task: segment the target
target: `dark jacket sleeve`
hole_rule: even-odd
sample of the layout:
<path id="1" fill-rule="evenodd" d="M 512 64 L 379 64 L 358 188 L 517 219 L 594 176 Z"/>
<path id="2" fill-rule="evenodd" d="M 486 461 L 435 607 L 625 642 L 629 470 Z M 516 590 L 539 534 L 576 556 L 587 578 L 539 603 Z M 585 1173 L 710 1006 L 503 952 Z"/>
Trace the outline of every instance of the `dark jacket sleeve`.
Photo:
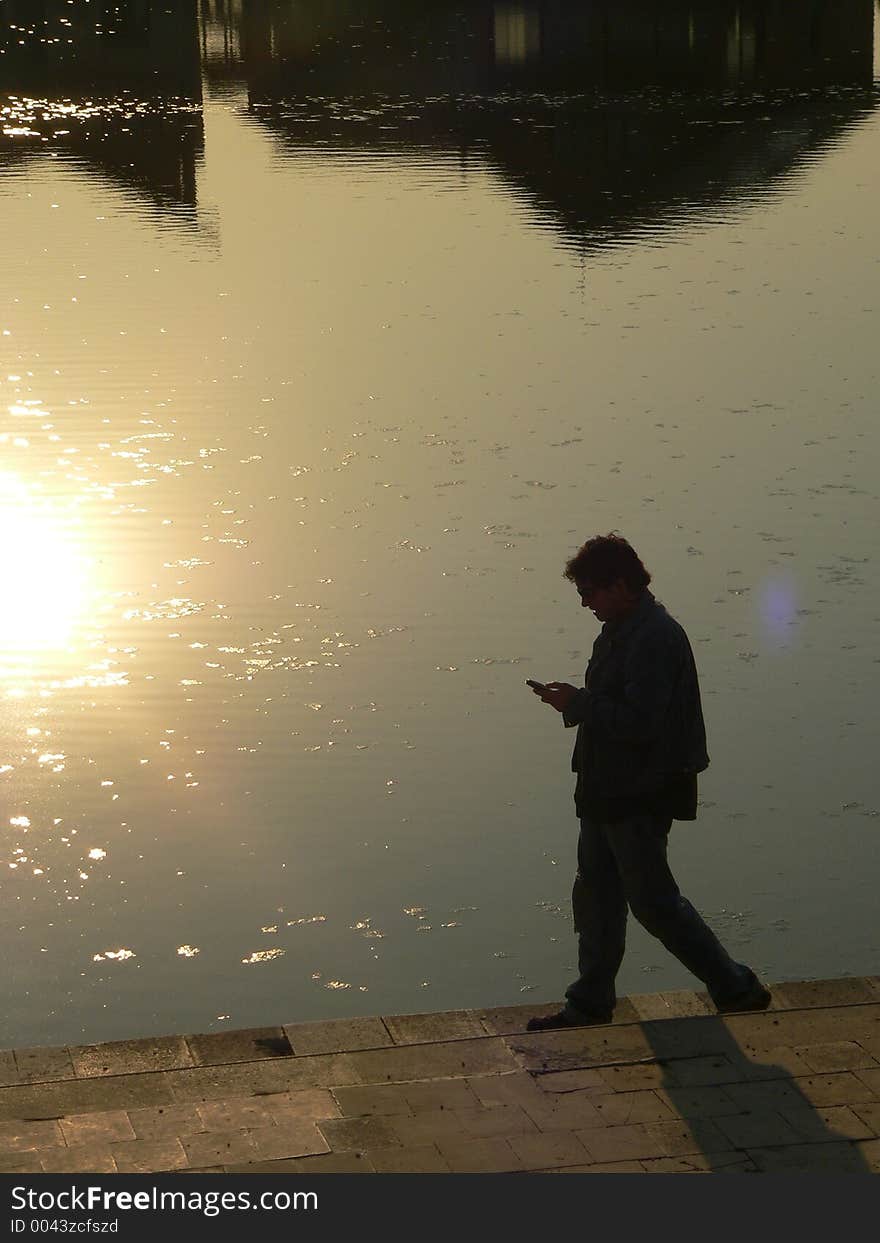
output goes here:
<path id="1" fill-rule="evenodd" d="M 624 668 L 623 698 L 614 697 L 599 689 L 579 689 L 572 698 L 562 716 L 567 727 L 582 724 L 591 732 L 621 742 L 650 742 L 659 736 L 664 726 L 680 672 L 681 654 L 672 634 L 657 628 L 639 637 L 628 654 Z"/>

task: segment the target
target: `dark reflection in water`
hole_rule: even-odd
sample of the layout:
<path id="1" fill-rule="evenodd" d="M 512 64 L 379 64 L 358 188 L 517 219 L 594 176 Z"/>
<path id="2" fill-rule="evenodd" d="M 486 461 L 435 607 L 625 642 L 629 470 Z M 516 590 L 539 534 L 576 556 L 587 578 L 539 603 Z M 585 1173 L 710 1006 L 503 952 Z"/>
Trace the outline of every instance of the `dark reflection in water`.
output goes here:
<path id="1" fill-rule="evenodd" d="M 59 149 L 144 195 L 179 220 L 194 219 L 197 161 L 204 151 L 200 106 L 203 75 L 212 93 L 245 96 L 253 115 L 293 152 L 326 151 L 352 158 L 450 154 L 493 166 L 532 210 L 581 247 L 619 241 L 631 234 L 670 227 L 752 196 L 762 196 L 835 141 L 878 103 L 872 76 L 874 0 L 801 0 L 797 3 L 672 0 L 661 7 L 647 0 L 582 5 L 556 0 L 404 3 L 396 0 L 169 0 L 69 6 L 62 0 L 5 0 L 0 13 L 5 104 L 2 165 Z"/>
<path id="2" fill-rule="evenodd" d="M 203 49 L 215 72 L 239 58 L 254 91 L 277 91 L 279 76 L 287 86 L 309 94 L 534 91 L 632 90 L 651 84 L 690 90 L 871 83 L 873 0 L 668 0 L 601 0 L 586 4 L 563 0 L 432 0 L 417 6 L 399 0 L 202 0 Z"/>
<path id="3" fill-rule="evenodd" d="M 0 170 L 46 155 L 64 155 L 172 213 L 177 223 L 194 223 L 196 202 L 196 165 L 204 150 L 198 30 L 195 0 L 136 0 L 70 5 L 64 0 L 4 0 L 0 7 Z"/>
<path id="4" fill-rule="evenodd" d="M 620 0 L 613 4 L 521 3 L 409 6 L 390 1 L 367 4 L 252 0 L 234 8 L 225 0 L 206 0 L 202 7 L 202 45 L 208 80 L 229 85 L 239 74 L 254 113 L 294 151 L 324 149 L 354 156 L 452 153 L 493 165 L 529 206 L 581 246 L 619 240 L 634 232 L 677 226 L 710 208 L 765 194 L 877 106 L 872 74 L 874 0 L 814 0 L 813 4 L 672 2 L 661 9 L 645 0 Z"/>

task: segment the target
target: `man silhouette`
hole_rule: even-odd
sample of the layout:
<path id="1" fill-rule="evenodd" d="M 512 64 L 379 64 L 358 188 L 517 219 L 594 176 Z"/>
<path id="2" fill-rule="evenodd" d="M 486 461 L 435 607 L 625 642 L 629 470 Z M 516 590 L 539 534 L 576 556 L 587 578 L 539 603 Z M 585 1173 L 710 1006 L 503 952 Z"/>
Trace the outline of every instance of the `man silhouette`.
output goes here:
<path id="1" fill-rule="evenodd" d="M 696 665 L 686 632 L 647 588 L 652 578 L 631 545 L 616 533 L 589 539 L 565 567 L 565 577 L 575 584 L 582 602 L 603 624 L 587 667 L 583 689 L 563 682 L 529 683 L 540 698 L 562 714 L 565 727 L 578 727 L 571 768 L 577 775 L 575 801 L 580 830 L 572 906 L 578 942 L 579 977 L 567 988 L 565 1006 L 557 1013 L 528 1022 L 530 1031 L 609 1022 L 616 1002 L 615 981 L 624 953 L 627 910 L 704 984 L 719 1012 L 765 1009 L 771 996 L 748 966 L 733 961 L 701 916 L 680 892 L 667 861 L 667 839 L 673 819 L 696 819 L 697 775 L 709 765 Z"/>

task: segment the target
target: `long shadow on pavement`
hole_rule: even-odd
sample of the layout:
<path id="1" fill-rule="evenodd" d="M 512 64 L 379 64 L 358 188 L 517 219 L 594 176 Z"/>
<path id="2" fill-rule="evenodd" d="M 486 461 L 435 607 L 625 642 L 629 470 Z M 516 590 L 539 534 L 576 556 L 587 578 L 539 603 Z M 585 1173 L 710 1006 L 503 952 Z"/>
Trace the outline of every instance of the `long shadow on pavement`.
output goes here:
<path id="1" fill-rule="evenodd" d="M 645 1012 L 662 1012 L 665 996 L 623 999 L 613 1024 L 536 1034 L 508 1034 L 506 1039 L 526 1069 L 551 1091 L 573 1092 L 588 1102 L 604 1091 L 633 1094 L 634 1123 L 618 1129 L 619 1153 L 595 1161 L 635 1158 L 650 1172 L 784 1172 L 871 1173 L 875 1164 L 880 1090 L 880 1065 L 874 1055 L 880 1035 L 880 1004 L 851 1004 L 773 1009 L 760 1013 L 718 1016 L 695 994 L 680 995 L 687 1017 L 645 1018 Z M 644 1100 L 653 1093 L 673 1114 L 661 1121 L 653 1105 L 653 1121 L 635 1122 L 636 1096 Z M 591 1132 L 587 1122 L 578 1134 L 589 1151 L 609 1150 L 610 1132 L 601 1127 Z"/>

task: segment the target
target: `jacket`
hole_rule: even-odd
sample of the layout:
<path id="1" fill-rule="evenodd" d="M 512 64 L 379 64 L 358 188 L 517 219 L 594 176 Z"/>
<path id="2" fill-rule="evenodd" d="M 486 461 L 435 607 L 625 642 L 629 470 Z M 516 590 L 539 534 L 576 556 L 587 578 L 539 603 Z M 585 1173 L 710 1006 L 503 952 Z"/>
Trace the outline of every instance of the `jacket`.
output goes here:
<path id="1" fill-rule="evenodd" d="M 606 806 L 667 811 L 677 819 L 696 818 L 696 774 L 706 769 L 709 763 L 697 672 L 692 650 L 684 629 L 645 588 L 634 610 L 618 623 L 606 622 L 595 642 L 585 675 L 585 686 L 574 694 L 562 716 L 566 727 L 578 727 L 571 768 L 577 775 L 575 799 L 578 816 Z"/>

